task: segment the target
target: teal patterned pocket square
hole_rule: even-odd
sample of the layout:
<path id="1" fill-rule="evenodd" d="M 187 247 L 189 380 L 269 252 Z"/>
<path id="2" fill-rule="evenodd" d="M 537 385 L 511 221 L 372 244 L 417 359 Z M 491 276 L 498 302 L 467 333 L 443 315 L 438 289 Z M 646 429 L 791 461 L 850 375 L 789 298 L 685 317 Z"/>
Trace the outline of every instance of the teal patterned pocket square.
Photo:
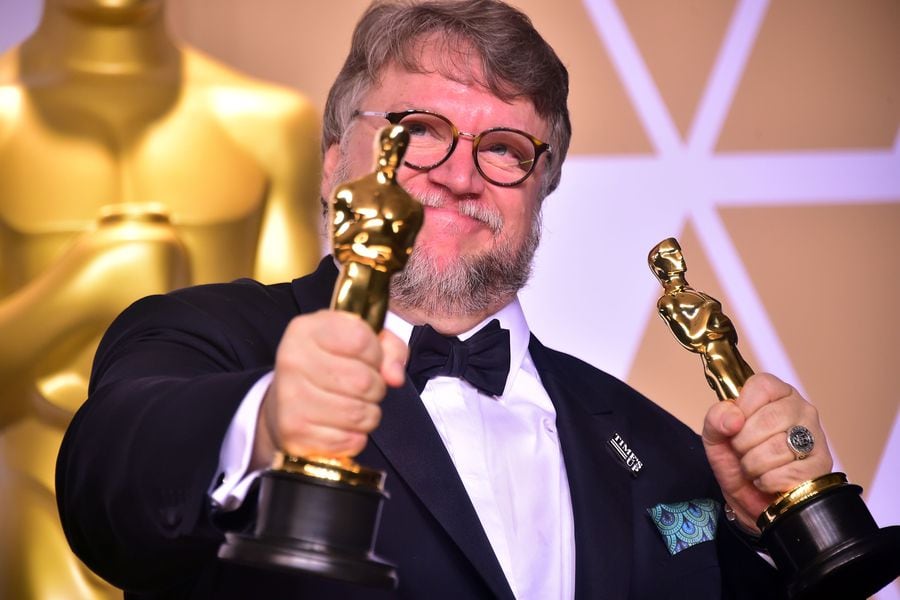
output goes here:
<path id="1" fill-rule="evenodd" d="M 647 510 L 651 518 L 661 534 L 670 554 L 674 555 L 683 550 L 696 544 L 714 539 L 721 505 L 717 501 L 710 499 L 696 499 L 684 502 L 661 503 Z"/>

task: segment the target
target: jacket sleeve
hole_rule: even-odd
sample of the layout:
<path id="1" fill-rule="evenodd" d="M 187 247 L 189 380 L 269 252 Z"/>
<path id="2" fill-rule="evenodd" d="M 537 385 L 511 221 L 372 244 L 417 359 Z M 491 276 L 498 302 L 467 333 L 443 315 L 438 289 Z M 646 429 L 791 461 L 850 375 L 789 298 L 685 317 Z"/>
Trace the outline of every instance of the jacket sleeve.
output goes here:
<path id="1" fill-rule="evenodd" d="M 70 545 L 87 566 L 118 587 L 136 591 L 174 587 L 200 569 L 203 562 L 213 560 L 223 535 L 214 523 L 209 491 L 215 480 L 220 445 L 234 413 L 247 391 L 273 365 L 275 348 L 291 313 L 267 296 L 262 285 L 248 282 L 221 286 L 205 286 L 165 296 L 153 296 L 135 303 L 112 324 L 97 351 L 87 400 L 75 416 L 64 438 L 57 463 L 56 486 L 61 521 Z M 255 306 L 253 312 L 240 307 Z"/>

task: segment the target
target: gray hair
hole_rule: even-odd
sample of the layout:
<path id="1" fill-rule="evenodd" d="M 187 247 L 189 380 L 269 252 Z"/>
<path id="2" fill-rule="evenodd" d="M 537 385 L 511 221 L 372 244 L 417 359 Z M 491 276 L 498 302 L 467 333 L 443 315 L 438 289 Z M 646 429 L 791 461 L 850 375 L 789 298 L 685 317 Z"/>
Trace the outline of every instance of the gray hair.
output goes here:
<path id="1" fill-rule="evenodd" d="M 559 184 L 561 169 L 571 139 L 571 127 L 567 103 L 569 73 L 554 51 L 534 28 L 529 18 L 522 12 L 498 0 L 431 0 L 415 1 L 375 1 L 366 11 L 354 30 L 350 52 L 329 93 L 325 108 L 323 128 L 323 152 L 342 139 L 363 96 L 378 79 L 383 68 L 393 63 L 410 72 L 425 73 L 426 67 L 421 64 L 422 41 L 438 44 L 443 62 L 435 67 L 440 74 L 456 81 L 478 83 L 502 100 L 527 99 L 550 127 L 549 142 L 552 146 L 549 169 L 542 185 L 542 197 L 553 191 Z M 472 73 L 468 66 L 471 58 L 478 58 L 482 73 Z"/>

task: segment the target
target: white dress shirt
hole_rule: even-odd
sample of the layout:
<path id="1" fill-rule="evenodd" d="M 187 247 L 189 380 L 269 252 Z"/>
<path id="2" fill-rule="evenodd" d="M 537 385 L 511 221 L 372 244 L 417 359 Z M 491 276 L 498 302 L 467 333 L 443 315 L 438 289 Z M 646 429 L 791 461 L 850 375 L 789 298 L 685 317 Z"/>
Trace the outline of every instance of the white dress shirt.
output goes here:
<path id="1" fill-rule="evenodd" d="M 420 396 L 458 472 L 494 552 L 517 599 L 566 599 L 574 597 L 575 565 L 574 525 L 569 488 L 556 425 L 556 413 L 528 352 L 530 333 L 519 303 L 515 301 L 459 338 L 465 340 L 495 318 L 510 332 L 511 365 L 504 392 L 496 397 L 485 395 L 461 379 L 441 375 L 428 381 Z M 239 506 L 257 472 L 247 473 L 259 407 L 271 379 L 271 373 L 258 381 L 242 402 L 227 433 L 220 454 L 219 473 L 225 474 L 220 485 L 211 491 L 212 500 L 227 510 Z M 408 342 L 413 326 L 390 312 L 384 327 Z"/>

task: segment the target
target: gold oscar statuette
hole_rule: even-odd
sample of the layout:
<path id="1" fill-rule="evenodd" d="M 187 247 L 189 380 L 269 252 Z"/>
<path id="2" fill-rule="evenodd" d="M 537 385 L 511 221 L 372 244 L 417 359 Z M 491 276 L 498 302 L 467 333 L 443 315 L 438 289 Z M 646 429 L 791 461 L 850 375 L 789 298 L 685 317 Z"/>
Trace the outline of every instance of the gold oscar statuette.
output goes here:
<path id="1" fill-rule="evenodd" d="M 396 568 L 374 555 L 373 550 L 382 502 L 386 497 L 383 472 L 363 467 L 351 459 L 322 456 L 299 457 L 279 454 L 272 468 L 262 475 L 256 529 L 251 535 L 229 533 L 219 551 L 219 558 L 248 565 L 307 572 L 357 583 L 383 587 L 395 587 L 397 582 Z M 382 330 L 388 304 L 390 277 L 404 267 L 410 255 L 424 215 L 421 205 L 402 189 L 395 178 L 409 141 L 409 135 L 401 125 L 383 128 L 376 136 L 376 170 L 360 179 L 339 185 L 332 195 L 331 215 L 335 258 L 341 265 L 331 304 L 332 309 L 357 313 L 377 332 Z"/>
<path id="2" fill-rule="evenodd" d="M 861 487 L 849 483 L 844 473 L 830 473 L 806 482 L 780 495 L 756 521 L 761 533 L 760 541 L 788 584 L 788 593 L 791 600 L 822 598 L 866 598 L 900 575 L 900 526 L 879 529 L 860 496 Z M 649 266 L 665 290 L 657 304 L 659 315 L 667 323 L 678 342 L 686 349 L 700 355 L 707 381 L 720 400 L 734 400 L 753 371 L 739 353 L 737 332 L 718 300 L 691 287 L 685 278 L 686 264 L 678 241 L 669 237 L 653 248 L 648 255 Z"/>

